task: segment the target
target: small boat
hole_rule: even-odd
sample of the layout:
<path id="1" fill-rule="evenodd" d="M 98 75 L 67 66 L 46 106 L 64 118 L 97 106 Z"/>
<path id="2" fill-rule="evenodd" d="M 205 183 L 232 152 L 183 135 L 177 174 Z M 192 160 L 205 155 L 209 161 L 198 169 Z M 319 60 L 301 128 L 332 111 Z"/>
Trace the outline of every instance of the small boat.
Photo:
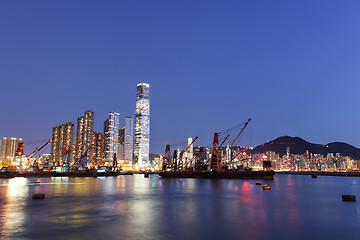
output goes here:
<path id="1" fill-rule="evenodd" d="M 355 202 L 356 200 L 356 196 L 354 195 L 342 195 L 342 201 L 348 201 Z"/>
<path id="2" fill-rule="evenodd" d="M 270 190 L 271 189 L 269 185 L 264 185 L 263 188 L 263 190 Z"/>
<path id="3" fill-rule="evenodd" d="M 317 178 L 317 173 L 316 175 L 315 173 L 311 175 L 313 179 L 314 178 Z"/>
<path id="4" fill-rule="evenodd" d="M 43 193 L 34 193 L 32 197 L 32 199 L 45 199 L 45 194 Z"/>
<path id="5" fill-rule="evenodd" d="M 147 178 L 149 178 L 149 173 L 144 173 L 144 177 Z"/>
<path id="6" fill-rule="evenodd" d="M 256 185 L 262 185 L 262 183 L 260 182 L 256 182 Z"/>
<path id="7" fill-rule="evenodd" d="M 35 181 L 34 184 L 40 184 L 40 181 Z"/>

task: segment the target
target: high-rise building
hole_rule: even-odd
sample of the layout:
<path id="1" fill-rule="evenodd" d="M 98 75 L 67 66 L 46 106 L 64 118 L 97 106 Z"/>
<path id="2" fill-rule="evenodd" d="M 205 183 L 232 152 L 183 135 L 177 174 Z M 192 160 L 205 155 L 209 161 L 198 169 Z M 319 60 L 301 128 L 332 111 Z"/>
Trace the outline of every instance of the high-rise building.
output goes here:
<path id="1" fill-rule="evenodd" d="M 120 160 L 120 164 L 122 164 L 124 163 L 125 155 L 125 128 L 126 127 L 123 126 L 119 127 L 119 133 L 118 150 L 117 159 Z"/>
<path id="2" fill-rule="evenodd" d="M 72 122 L 68 122 L 68 123 L 57 126 L 53 128 L 52 138 L 51 153 L 51 162 L 58 161 L 61 163 L 68 150 L 71 154 L 73 150 L 74 129 L 74 125 Z"/>
<path id="3" fill-rule="evenodd" d="M 7 150 L 8 140 L 5 136 L 1 141 L 0 154 L 0 163 L 5 163 L 5 162 L 7 158 Z"/>
<path id="4" fill-rule="evenodd" d="M 118 150 L 119 138 L 119 118 L 120 114 L 115 112 L 109 112 L 109 119 L 107 119 L 104 123 L 104 149 L 106 153 L 107 157 L 108 163 L 112 165 L 113 157 L 114 159 L 114 154 L 117 154 Z"/>
<path id="5" fill-rule="evenodd" d="M 81 155 L 85 153 L 90 147 L 92 148 L 93 143 L 94 121 L 94 112 L 90 110 L 87 110 L 84 115 L 84 116 L 79 117 L 77 121 L 76 143 L 75 150 L 75 156 L 73 156 L 77 159 L 81 157 Z M 89 151 L 92 152 L 91 149 Z"/>
<path id="6" fill-rule="evenodd" d="M 149 148 L 150 126 L 150 94 L 149 90 L 150 86 L 146 83 L 139 83 L 137 86 L 136 110 L 135 117 L 135 139 L 134 164 L 141 165 L 149 164 Z"/>
<path id="7" fill-rule="evenodd" d="M 5 163 L 10 164 L 15 158 L 16 153 L 19 143 L 22 143 L 23 145 L 23 142 L 21 138 L 19 140 L 15 138 L 8 139 L 5 137 L 1 140 L 0 155 L 0 163 L 4 164 Z"/>
<path id="8" fill-rule="evenodd" d="M 134 147 L 133 143 L 134 133 L 134 125 L 133 118 L 128 116 L 125 116 L 125 124 L 124 143 L 124 159 L 126 163 L 132 163 L 133 159 Z"/>
<path id="9" fill-rule="evenodd" d="M 103 148 L 104 144 L 104 138 L 103 134 L 99 132 L 100 133 L 94 132 L 94 141 L 97 147 L 95 152 L 93 153 L 94 155 L 94 165 L 100 166 L 104 164 L 103 159 L 104 161 L 105 156 Z"/>
<path id="10" fill-rule="evenodd" d="M 193 157 L 194 153 L 193 140 L 192 138 L 188 138 L 188 144 L 187 159 L 189 161 L 191 161 Z"/>

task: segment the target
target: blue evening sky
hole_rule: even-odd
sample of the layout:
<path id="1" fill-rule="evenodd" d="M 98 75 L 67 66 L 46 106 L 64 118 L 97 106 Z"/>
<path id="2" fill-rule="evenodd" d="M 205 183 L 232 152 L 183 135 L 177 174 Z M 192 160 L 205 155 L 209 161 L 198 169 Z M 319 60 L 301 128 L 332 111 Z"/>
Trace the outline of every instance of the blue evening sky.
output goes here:
<path id="1" fill-rule="evenodd" d="M 207 0 L 117 1 L 64 0 L 60 1 L 24 1 L 2 0 L 0 4 L 0 60 L 1 98 L 0 137 L 22 137 L 26 143 L 51 138 L 52 127 L 69 121 L 73 122 L 88 109 L 95 110 L 95 130 L 101 131 L 109 111 L 120 112 L 123 123 L 123 116 L 135 116 L 136 83 L 145 82 L 150 83 L 151 99 L 151 135 L 150 152 L 163 154 L 166 144 L 185 141 L 189 137 L 200 136 L 196 145 L 209 145 L 212 141 L 213 133 L 245 122 L 250 116 L 253 120 L 238 144 L 255 146 L 283 135 L 298 136 L 315 143 L 343 141 L 360 148 L 360 112 L 358 108 L 360 100 L 360 1 L 305 0 L 297 1 L 282 0 L 214 1 Z M 25 153 L 29 153 L 40 144 L 25 147 Z"/>

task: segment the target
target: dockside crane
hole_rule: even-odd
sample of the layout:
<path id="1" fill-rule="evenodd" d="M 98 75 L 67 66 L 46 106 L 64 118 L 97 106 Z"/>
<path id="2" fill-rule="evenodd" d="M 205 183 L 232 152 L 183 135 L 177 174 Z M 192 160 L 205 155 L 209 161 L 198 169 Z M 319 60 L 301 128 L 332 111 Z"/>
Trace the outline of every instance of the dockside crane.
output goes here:
<path id="1" fill-rule="evenodd" d="M 245 122 L 243 127 L 239 133 L 233 141 L 230 146 L 230 148 L 231 148 L 242 133 L 251 120 L 251 118 L 249 118 L 247 122 Z"/>
<path id="2" fill-rule="evenodd" d="M 87 168 L 91 158 L 93 157 L 94 153 L 96 153 L 99 147 L 105 156 L 106 156 L 106 153 L 102 147 L 103 146 L 96 144 L 98 143 L 93 143 L 87 148 L 85 152 L 81 155 L 79 159 L 75 160 L 71 167 L 73 168 L 75 165 L 78 170 L 84 170 Z M 112 164 L 114 168 L 117 168 L 117 156 L 115 155 L 111 157 L 113 157 L 113 164 Z M 91 151 L 90 156 L 88 153 Z"/>
<path id="3" fill-rule="evenodd" d="M 187 148 L 184 150 L 180 152 L 179 156 L 180 157 L 174 160 L 174 164 L 176 169 L 173 170 L 177 170 L 178 167 L 184 167 L 181 165 L 183 165 L 182 161 L 180 165 L 180 163 L 178 164 L 177 164 L 179 160 L 181 160 L 184 153 L 185 152 L 189 149 L 198 138 L 198 136 L 196 136 L 192 141 L 190 144 L 188 144 Z"/>
<path id="4" fill-rule="evenodd" d="M 213 171 L 220 171 L 220 161 L 219 146 L 219 142 L 218 138 L 220 133 L 216 132 L 214 134 L 213 145 L 211 151 L 210 166 L 210 170 Z"/>
<path id="5" fill-rule="evenodd" d="M 245 122 L 243 127 L 240 131 L 239 133 L 233 141 L 229 147 L 231 152 L 231 146 L 232 148 L 234 144 L 245 129 L 251 120 L 251 118 L 249 118 L 247 122 Z M 238 153 L 234 156 L 232 157 L 230 161 L 225 164 L 228 165 L 239 155 L 240 155 L 241 152 Z"/>
<path id="6" fill-rule="evenodd" d="M 35 148 L 35 149 L 32 154 L 31 153 L 27 159 L 28 161 L 37 153 L 47 145 L 51 142 L 52 142 L 52 139 L 49 139 L 46 143 L 39 148 Z M 30 166 L 34 165 L 35 161 L 35 159 L 30 165 L 32 165 Z"/>
<path id="7" fill-rule="evenodd" d="M 220 147 L 224 144 L 227 139 L 229 138 L 230 134 L 228 134 L 219 146 Z"/>

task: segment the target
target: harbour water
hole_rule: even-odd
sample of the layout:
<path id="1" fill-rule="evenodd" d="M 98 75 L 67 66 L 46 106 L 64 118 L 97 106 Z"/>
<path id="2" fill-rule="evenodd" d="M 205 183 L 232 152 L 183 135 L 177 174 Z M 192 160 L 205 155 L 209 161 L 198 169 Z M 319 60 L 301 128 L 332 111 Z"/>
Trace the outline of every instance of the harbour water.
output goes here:
<path id="1" fill-rule="evenodd" d="M 261 182 L 271 186 L 271 191 L 263 191 L 261 186 L 255 185 L 258 180 L 228 179 L 215 180 L 209 179 L 162 179 L 156 175 L 152 175 L 148 178 L 136 175 L 96 178 L 70 178 L 66 177 L 44 178 L 26 178 L 0 179 L 0 239 L 135 239 L 139 240 L 152 239 L 289 239 L 360 239 L 360 178 L 352 177 L 320 176 L 314 180 L 311 176 L 295 175 L 275 175 L 275 179 Z M 358 197 L 358 202 L 342 202 L 341 194 L 354 194 Z M 44 200 L 32 200 L 32 193 L 46 193 Z M 41 184 L 33 184 L 39 180 Z"/>

